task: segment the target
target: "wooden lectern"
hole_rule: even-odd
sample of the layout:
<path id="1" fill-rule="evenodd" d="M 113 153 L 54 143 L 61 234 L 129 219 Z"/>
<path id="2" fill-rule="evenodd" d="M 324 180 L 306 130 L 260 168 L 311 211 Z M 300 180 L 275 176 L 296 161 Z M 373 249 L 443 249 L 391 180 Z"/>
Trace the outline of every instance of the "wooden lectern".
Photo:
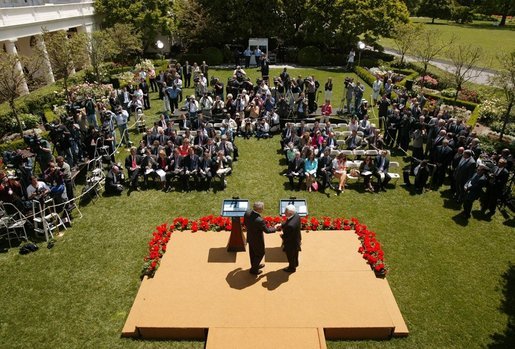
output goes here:
<path id="1" fill-rule="evenodd" d="M 243 233 L 241 222 L 240 218 L 243 217 L 248 208 L 249 204 L 248 200 L 235 199 L 223 200 L 221 216 L 226 217 L 231 217 L 232 221 L 232 227 L 230 236 L 227 247 L 227 251 L 232 252 L 237 252 L 246 251 L 246 239 Z"/>

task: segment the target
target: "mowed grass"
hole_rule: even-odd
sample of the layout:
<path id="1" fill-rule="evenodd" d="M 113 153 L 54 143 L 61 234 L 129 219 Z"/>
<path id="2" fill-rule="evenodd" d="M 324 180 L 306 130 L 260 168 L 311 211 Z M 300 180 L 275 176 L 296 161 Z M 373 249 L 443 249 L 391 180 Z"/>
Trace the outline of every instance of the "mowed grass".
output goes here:
<path id="1" fill-rule="evenodd" d="M 431 24 L 431 19 L 418 17 L 411 18 L 414 23 L 423 23 L 426 28 L 436 30 L 440 32 L 443 40 L 449 40 L 453 37 L 455 38 L 454 45 L 461 44 L 477 46 L 483 50 L 479 66 L 496 70 L 501 67 L 497 59 L 497 55 L 502 51 L 512 51 L 515 47 L 515 25 L 511 21 L 504 27 L 495 27 L 492 22 L 476 21 L 470 24 L 457 24 L 453 22 L 441 20 L 435 20 L 435 24 Z M 381 38 L 379 42 L 382 46 L 390 48 L 396 49 L 393 39 L 387 38 Z M 444 59 L 448 59 L 447 52 L 442 52 L 438 58 Z"/>
<path id="2" fill-rule="evenodd" d="M 509 316 L 500 306 L 505 302 L 513 301 L 513 295 L 504 293 L 505 275 L 514 261 L 515 241 L 512 228 L 508 227 L 500 214 L 495 215 L 490 223 L 472 218 L 467 225 L 457 224 L 453 218 L 459 212 L 447 199 L 445 189 L 414 196 L 399 183 L 385 193 L 371 194 L 362 192 L 360 185 L 354 185 L 340 196 L 286 190 L 287 179 L 281 175 L 284 166 L 277 136 L 268 140 L 236 140 L 241 154 L 225 191 L 212 192 L 168 193 L 153 190 L 100 199 L 82 208 L 84 219 L 75 219 L 74 226 L 58 239 L 54 248 L 49 251 L 42 242 L 40 251 L 24 256 L 18 255 L 15 247 L 0 257 L 0 348 L 204 348 L 204 342 L 147 341 L 120 338 L 120 334 L 140 284 L 139 277 L 149 238 L 155 226 L 179 216 L 195 218 L 210 214 L 219 214 L 222 200 L 236 195 L 251 200 L 263 200 L 266 206 L 265 215 L 277 215 L 278 200 L 292 195 L 307 199 L 311 215 L 357 217 L 376 233 L 383 246 L 390 271 L 388 279 L 410 331 L 410 337 L 385 341 L 328 342 L 328 348 L 482 348 L 494 343 L 493 335 L 506 333 Z M 161 106 L 160 101 L 152 100 L 151 119 Z M 323 76 L 324 72 L 315 70 L 316 76 Z M 127 154 L 123 150 L 117 157 L 122 158 Z M 308 70 L 299 70 L 304 76 Z"/>

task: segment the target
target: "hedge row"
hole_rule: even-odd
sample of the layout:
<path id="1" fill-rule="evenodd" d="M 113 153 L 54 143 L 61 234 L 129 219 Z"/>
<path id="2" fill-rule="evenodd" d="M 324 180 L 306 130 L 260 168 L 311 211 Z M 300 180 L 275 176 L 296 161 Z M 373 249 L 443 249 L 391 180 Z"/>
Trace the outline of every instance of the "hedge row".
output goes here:
<path id="1" fill-rule="evenodd" d="M 354 68 L 354 72 L 363 80 L 370 86 L 372 86 L 376 79 L 374 75 L 370 73 L 367 69 L 360 66 L 355 66 Z"/>

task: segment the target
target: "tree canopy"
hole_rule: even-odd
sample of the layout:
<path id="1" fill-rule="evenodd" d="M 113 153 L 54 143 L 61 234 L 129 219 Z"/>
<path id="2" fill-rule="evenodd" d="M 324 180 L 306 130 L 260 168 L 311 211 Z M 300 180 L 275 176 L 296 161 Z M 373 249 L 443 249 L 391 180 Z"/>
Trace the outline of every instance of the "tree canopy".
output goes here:
<path id="1" fill-rule="evenodd" d="M 102 25 L 106 28 L 112 27 L 116 24 L 131 24 L 141 32 L 144 48 L 152 47 L 158 34 L 162 34 L 166 35 L 170 33 L 172 8 L 172 2 L 169 0 L 95 0 L 94 5 L 96 13 L 100 15 L 102 19 Z"/>
<path id="2" fill-rule="evenodd" d="M 193 42 L 192 37 L 201 45 L 208 40 L 210 44 L 214 46 L 226 43 L 235 43 L 243 45 L 248 37 L 275 37 L 287 45 L 305 46 L 312 44 L 323 47 L 334 47 L 347 48 L 353 45 L 363 36 L 368 44 L 374 44 L 380 35 L 389 36 L 396 23 L 409 21 L 409 13 L 404 2 L 397 0 L 308 0 L 304 1 L 282 0 L 259 0 L 249 1 L 227 0 L 176 0 L 173 9 L 174 32 L 182 41 Z"/>

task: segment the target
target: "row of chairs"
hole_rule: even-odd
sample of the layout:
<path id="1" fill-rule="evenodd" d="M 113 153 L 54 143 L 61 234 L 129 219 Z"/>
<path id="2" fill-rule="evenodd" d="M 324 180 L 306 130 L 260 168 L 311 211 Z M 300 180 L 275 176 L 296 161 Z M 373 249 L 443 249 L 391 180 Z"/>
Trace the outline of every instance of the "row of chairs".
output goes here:
<path id="1" fill-rule="evenodd" d="M 355 158 L 366 156 L 374 156 L 372 157 L 379 155 L 379 151 L 375 149 L 369 149 L 367 150 L 363 149 L 345 150 L 333 149 L 331 152 L 331 156 L 334 157 L 338 156 L 340 154 L 345 154 L 348 159 L 351 157 Z M 344 141 L 337 140 L 337 144 L 340 145 L 344 144 Z M 387 152 L 387 156 L 390 156 L 391 154 L 390 150 L 386 150 Z"/>

